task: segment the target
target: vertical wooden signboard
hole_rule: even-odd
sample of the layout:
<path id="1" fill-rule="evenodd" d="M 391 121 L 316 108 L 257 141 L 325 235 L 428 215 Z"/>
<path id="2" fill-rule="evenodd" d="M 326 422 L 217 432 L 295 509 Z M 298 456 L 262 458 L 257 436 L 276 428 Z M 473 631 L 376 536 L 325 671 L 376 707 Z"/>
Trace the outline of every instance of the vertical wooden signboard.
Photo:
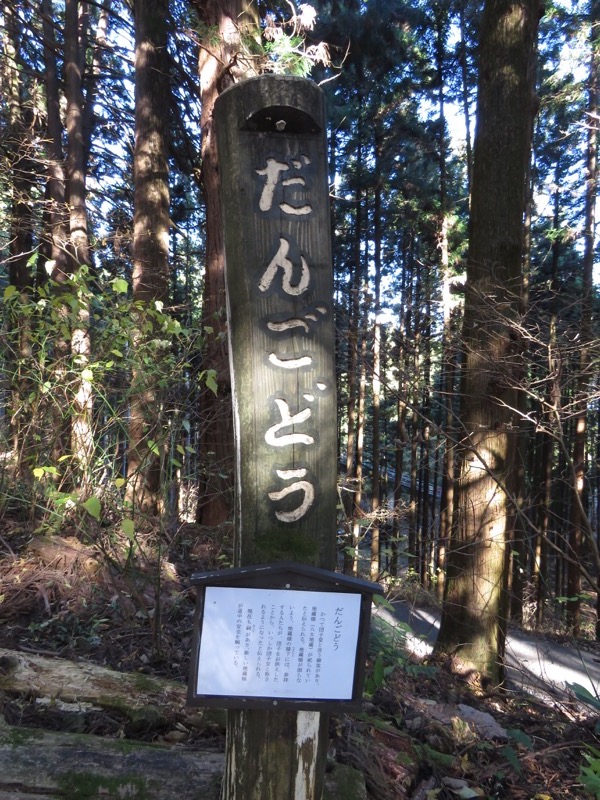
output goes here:
<path id="1" fill-rule="evenodd" d="M 228 306 L 236 440 L 237 478 L 236 524 L 238 565 L 265 563 L 284 558 L 332 569 L 334 560 L 336 500 L 336 415 L 331 253 L 323 93 L 317 85 L 305 79 L 265 75 L 238 84 L 221 95 L 215 112 L 223 206 Z"/>
<path id="2" fill-rule="evenodd" d="M 333 294 L 323 91 L 306 79 L 264 75 L 235 85 L 220 96 L 215 113 L 224 220 L 228 309 L 236 446 L 236 509 L 235 566 L 266 563 L 282 559 L 329 569 L 334 567 L 336 511 L 336 407 L 334 361 Z M 229 713 L 227 762 L 223 794 L 226 800 L 281 798 L 288 800 L 317 800 L 321 797 L 325 722 L 317 712 L 242 710 Z"/>

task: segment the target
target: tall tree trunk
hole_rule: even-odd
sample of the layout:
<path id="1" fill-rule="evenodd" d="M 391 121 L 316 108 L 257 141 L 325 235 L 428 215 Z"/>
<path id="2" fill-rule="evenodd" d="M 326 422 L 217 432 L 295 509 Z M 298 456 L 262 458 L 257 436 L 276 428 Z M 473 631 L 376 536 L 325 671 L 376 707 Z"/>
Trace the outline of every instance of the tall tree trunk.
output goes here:
<path id="1" fill-rule="evenodd" d="M 233 432 L 225 296 L 224 253 L 216 146 L 213 125 L 214 104 L 222 91 L 238 80 L 257 74 L 255 62 L 248 52 L 248 41 L 260 35 L 257 6 L 248 0 L 209 0 L 205 3 L 193 2 L 212 39 L 205 42 L 200 50 L 199 65 L 201 100 L 201 121 L 202 187 L 206 218 L 206 262 L 203 297 L 204 345 L 203 361 L 205 369 L 214 371 L 218 388 L 217 395 L 205 386 L 200 393 L 200 448 L 201 467 L 197 520 L 200 524 L 213 527 L 231 519 L 233 476 Z"/>
<path id="2" fill-rule="evenodd" d="M 588 83 L 588 108 L 585 197 L 585 216 L 580 333 L 582 345 L 579 352 L 579 373 L 577 378 L 578 410 L 575 419 L 575 431 L 573 445 L 573 497 L 571 508 L 569 543 L 569 559 L 567 571 L 567 626 L 575 637 L 580 633 L 581 573 L 578 563 L 582 555 L 582 545 L 589 533 L 589 522 L 587 517 L 585 484 L 586 472 L 586 444 L 588 423 L 586 398 L 590 375 L 590 350 L 593 333 L 592 322 L 593 300 L 593 276 L 595 233 L 595 209 L 597 196 L 598 120 L 598 82 L 600 66 L 600 4 L 599 0 L 590 0 L 590 44 L 591 50 Z"/>
<path id="3" fill-rule="evenodd" d="M 400 548 L 405 514 L 402 505 L 404 462 L 404 453 L 408 438 L 406 427 L 407 406 L 399 390 L 396 408 L 397 417 L 396 428 L 396 441 L 394 463 L 394 485 L 393 489 L 394 509 L 391 536 L 391 552 L 389 572 L 392 577 L 397 577 L 400 563 Z"/>
<path id="4" fill-rule="evenodd" d="M 27 398 L 30 388 L 26 373 L 27 363 L 31 356 L 30 317 L 20 309 L 30 300 L 32 285 L 32 271 L 29 263 L 33 254 L 33 225 L 31 196 L 35 181 L 35 174 L 31 123 L 23 106 L 22 97 L 19 28 L 18 19 L 12 4 L 5 4 L 2 9 L 6 27 L 5 40 L 5 57 L 2 66 L 2 83 L 8 108 L 8 131 L 13 153 L 11 165 L 12 179 L 12 194 L 10 204 L 10 230 L 8 271 L 10 284 L 17 289 L 19 304 L 13 305 L 6 351 L 6 372 L 13 377 L 11 383 L 11 434 L 14 452 L 17 456 L 17 473 L 26 478 L 29 472 L 25 463 L 31 437 L 27 434 L 31 422 L 27 413 Z"/>
<path id="5" fill-rule="evenodd" d="M 154 304 L 167 301 L 169 286 L 169 249 L 168 114 L 170 103 L 169 62 L 167 50 L 168 0 L 134 0 L 135 39 L 135 140 L 133 161 L 134 177 L 133 266 L 133 298 L 136 305 L 136 329 L 134 345 L 138 353 L 152 340 Z M 128 498 L 135 508 L 154 513 L 158 512 L 161 486 L 161 391 L 150 359 L 141 359 L 132 372 L 132 391 L 130 407 L 128 462 Z M 158 351 L 152 354 L 158 361 L 162 355 Z"/>
<path id="6" fill-rule="evenodd" d="M 68 148 L 67 163 L 67 177 L 69 201 L 69 253 L 71 261 L 69 272 L 75 274 L 83 267 L 89 270 L 90 260 L 87 218 L 85 174 L 86 159 L 83 123 L 84 110 L 82 66 L 85 62 L 85 47 L 88 19 L 86 4 L 75 0 L 65 0 L 65 39 L 64 43 L 65 61 L 66 124 Z M 78 485 L 85 490 L 90 480 L 89 468 L 93 449 L 92 422 L 93 397 L 91 380 L 87 378 L 86 373 L 91 357 L 89 297 L 85 289 L 85 275 L 82 285 L 74 284 L 78 289 L 76 322 L 71 333 L 71 352 L 77 376 L 75 382 L 76 390 L 70 412 L 71 434 L 71 453 L 78 467 Z"/>
<path id="7" fill-rule="evenodd" d="M 45 223 L 40 250 L 40 282 L 46 280 L 48 274 L 54 283 L 54 289 L 58 296 L 66 295 L 58 312 L 63 322 L 58 328 L 54 342 L 53 363 L 53 383 L 61 388 L 67 385 L 67 369 L 71 351 L 69 310 L 66 299 L 68 276 L 72 267 L 68 252 L 69 238 L 69 220 L 66 171 L 63 146 L 64 130 L 61 112 L 61 100 L 54 13 L 51 0 L 42 0 L 41 6 L 44 47 L 44 74 L 46 94 L 47 128 L 47 171 Z M 70 434 L 69 403 L 65 397 L 63 402 L 52 404 L 48 417 L 44 422 L 52 431 L 51 454 L 55 463 L 70 450 Z"/>
<path id="8" fill-rule="evenodd" d="M 65 59 L 64 68 L 65 76 L 67 148 L 67 173 L 70 217 L 69 222 L 70 234 L 69 249 L 72 274 L 82 265 L 89 265 L 89 255 L 86 202 L 84 142 L 83 131 L 83 92 L 81 63 L 84 55 L 81 51 L 83 39 L 87 36 L 81 28 L 84 4 L 80 4 L 79 0 L 65 0 L 65 38 L 64 47 Z"/>
<path id="9" fill-rule="evenodd" d="M 516 376 L 519 386 L 517 397 L 517 406 L 522 432 L 517 441 L 516 462 L 512 485 L 508 487 L 514 496 L 515 501 L 510 528 L 512 533 L 511 554 L 511 569 L 509 574 L 510 592 L 510 618 L 523 623 L 525 583 L 531 547 L 530 527 L 526 520 L 526 509 L 531 503 L 531 492 L 528 488 L 528 478 L 531 474 L 529 454 L 532 448 L 534 432 L 527 419 L 527 414 L 529 399 L 527 393 L 521 388 L 527 375 L 523 363 L 516 370 Z M 531 218 L 533 198 L 532 159 L 531 154 L 527 165 L 523 258 L 523 284 L 521 302 L 521 314 L 524 319 L 529 305 L 529 292 L 531 265 Z"/>
<path id="10" fill-rule="evenodd" d="M 419 346 L 418 341 L 418 328 L 415 318 L 415 310 L 418 306 L 418 300 L 415 296 L 414 265 L 414 236 L 412 230 L 408 235 L 407 254 L 403 277 L 405 282 L 404 303 L 404 327 L 405 365 L 406 405 L 411 411 L 410 416 L 407 412 L 406 443 L 410 443 L 408 471 L 408 507 L 406 516 L 407 538 L 407 568 L 409 573 L 418 571 L 418 548 L 416 510 L 417 488 L 417 423 L 414 411 L 416 397 L 414 391 L 417 372 L 414 367 L 418 361 Z"/>
<path id="11" fill-rule="evenodd" d="M 453 340 L 453 306 L 451 289 L 452 283 L 449 253 L 449 217 L 447 183 L 447 147 L 445 101 L 445 81 L 446 47 L 448 28 L 448 8 L 444 6 L 439 8 L 436 18 L 436 68 L 438 77 L 439 143 L 440 220 L 438 234 L 438 245 L 442 287 L 443 325 L 440 389 L 442 397 L 442 427 L 445 433 L 442 461 L 442 472 L 435 590 L 439 600 L 443 597 L 445 582 L 445 565 L 447 544 L 451 534 L 454 493 L 454 462 L 452 440 L 453 413 L 452 406 L 456 370 L 455 365 L 455 344 Z M 467 103 L 464 111 L 466 126 L 468 183 L 470 188 L 470 141 L 468 97 L 467 91 Z M 461 45 L 461 65 L 465 62 L 462 70 L 464 85 L 467 77 L 464 39 Z M 464 19 L 461 26 L 461 37 L 464 37 Z"/>
<path id="12" fill-rule="evenodd" d="M 108 32 L 111 15 L 112 0 L 104 0 L 103 6 L 99 11 L 98 21 L 96 27 L 95 40 L 89 68 L 87 75 L 82 74 L 85 87 L 85 99 L 81 121 L 84 155 L 84 175 L 87 174 L 94 124 L 94 106 L 96 99 L 97 87 L 102 67 L 103 54 L 108 42 Z"/>
<path id="13" fill-rule="evenodd" d="M 448 560 L 447 587 L 437 648 L 444 652 L 458 651 L 461 661 L 495 684 L 502 680 L 505 636 L 507 556 L 506 535 L 509 498 L 505 487 L 514 467 L 516 390 L 513 379 L 518 356 L 511 331 L 511 322 L 518 312 L 520 302 L 526 170 L 530 151 L 534 92 L 533 58 L 539 13 L 538 4 L 531 1 L 516 6 L 509 0 L 486 0 L 481 29 L 477 119 L 463 336 L 464 355 L 460 418 L 462 431 L 459 453 L 456 517 Z"/>
<path id="14" fill-rule="evenodd" d="M 357 405 L 356 416 L 356 442 L 353 473 L 354 479 L 353 508 L 351 522 L 352 559 L 350 572 L 354 575 L 359 575 L 359 550 L 361 541 L 364 536 L 364 531 L 362 524 L 364 518 L 362 510 L 363 486 L 364 456 L 365 412 L 366 390 L 366 368 L 367 346 L 366 334 L 363 332 L 360 337 L 360 351 L 358 367 Z"/>
<path id="15" fill-rule="evenodd" d="M 465 153 L 467 176 L 467 187 L 470 198 L 472 185 L 473 165 L 473 158 L 471 140 L 471 123 L 470 96 L 471 84 L 469 67 L 467 55 L 467 48 L 468 34 L 466 28 L 465 11 L 465 7 L 467 0 L 462 0 L 459 5 L 459 22 L 460 36 L 459 59 L 461 78 L 461 98 L 464 122 L 465 124 Z"/>
<path id="16" fill-rule="evenodd" d="M 64 156 L 62 143 L 63 127 L 61 118 L 59 84 L 56 54 L 57 46 L 55 35 L 55 23 L 53 15 L 52 0 L 42 0 L 41 10 L 42 14 L 44 50 L 44 74 L 47 109 L 47 136 L 48 162 L 47 195 L 49 208 L 48 215 L 48 242 L 43 244 L 45 253 L 52 266 L 51 276 L 59 283 L 64 282 L 68 269 L 67 243 L 69 237 L 66 196 L 66 183 L 64 167 Z"/>
<path id="17" fill-rule="evenodd" d="M 372 476 L 371 507 L 372 513 L 370 575 L 373 581 L 377 581 L 381 570 L 380 517 L 381 495 L 380 419 L 381 391 L 381 262 L 382 232 L 381 205 L 382 183 L 379 179 L 375 188 L 374 209 L 374 266 L 375 270 L 374 281 L 374 308 L 373 347 L 372 400 L 373 405 L 372 420 Z M 376 174 L 380 175 L 381 147 L 376 133 Z"/>
<path id="18" fill-rule="evenodd" d="M 541 434 L 536 472 L 538 480 L 535 503 L 536 511 L 536 526 L 537 532 L 535 537 L 532 575 L 535 594 L 535 619 L 536 627 L 541 627 L 545 616 L 545 601 L 549 579 L 548 568 L 548 540 L 550 533 L 550 510 L 552 494 L 553 438 L 549 431 L 544 430 Z"/>
<path id="19" fill-rule="evenodd" d="M 12 190 L 10 219 L 9 262 L 9 279 L 11 284 L 24 293 L 31 285 L 30 271 L 28 263 L 33 253 L 33 222 L 31 210 L 31 192 L 35 178 L 33 158 L 32 123 L 31 112 L 28 113 L 22 101 L 22 89 L 20 75 L 22 68 L 20 54 L 19 21 L 11 4 L 6 4 L 3 9 L 3 15 L 6 23 L 5 56 L 2 66 L 3 74 L 2 79 L 8 111 L 8 134 L 7 139 L 12 149 Z"/>
<path id="20" fill-rule="evenodd" d="M 535 614 L 536 626 L 540 627 L 544 621 L 545 611 L 545 601 L 550 579 L 548 564 L 551 506 L 552 502 L 553 458 L 554 440 L 552 432 L 555 422 L 551 409 L 560 407 L 560 385 L 561 371 L 560 360 L 557 356 L 557 334 L 559 290 L 558 273 L 561 244 L 560 237 L 553 237 L 551 244 L 551 264 L 549 337 L 545 369 L 548 374 L 546 396 L 540 406 L 540 413 L 544 424 L 540 435 L 539 454 L 537 461 L 535 483 L 537 487 L 535 502 L 536 512 L 535 520 L 537 531 L 534 547 L 533 580 L 535 589 L 536 607 Z M 560 190 L 562 178 L 561 162 L 559 157 L 555 165 L 554 173 L 553 228 L 559 231 L 560 223 Z"/>
<path id="21" fill-rule="evenodd" d="M 395 438 L 394 496 L 394 511 L 392 531 L 390 574 L 396 577 L 400 564 L 400 544 L 405 530 L 406 516 L 402 503 L 404 468 L 404 454 L 409 441 L 409 437 L 406 424 L 408 409 L 404 377 L 408 372 L 408 349 L 403 346 L 406 339 L 406 304 L 402 303 L 397 332 L 396 348 L 398 355 L 398 365 L 397 369 L 398 381 L 396 410 L 397 416 Z M 400 297 L 406 297 L 407 271 L 404 263 L 401 270 Z"/>
<path id="22" fill-rule="evenodd" d="M 412 339 L 411 358 L 411 369 L 412 385 L 410 401 L 413 411 L 411 417 L 411 446 L 410 479 L 409 534 L 409 569 L 412 568 L 417 576 L 421 575 L 421 570 L 423 554 L 423 542 L 419 525 L 419 497 L 420 493 L 419 478 L 419 453 L 422 436 L 420 418 L 416 412 L 419 401 L 419 383 L 420 367 L 423 354 L 422 347 L 422 337 L 421 318 L 423 277 L 420 270 L 416 268 L 416 262 L 415 251 L 416 247 L 415 236 L 411 234 L 411 254 L 410 258 L 411 286 L 410 302 L 413 308 L 406 319 L 410 321 L 407 327 Z"/>
<path id="23" fill-rule="evenodd" d="M 410 477 L 408 524 L 408 551 L 407 562 L 409 573 L 420 574 L 421 552 L 419 534 L 417 513 L 418 509 L 418 467 L 417 463 L 418 457 L 418 423 L 413 413 L 411 421 Z"/>
<path id="24" fill-rule="evenodd" d="M 445 433 L 442 463 L 442 473 L 440 507 L 438 567 L 436 589 L 436 593 L 439 599 L 443 599 L 446 577 L 446 554 L 452 531 L 454 500 L 454 443 L 455 429 L 453 409 L 453 398 L 455 389 L 456 369 L 456 344 L 454 340 L 453 321 L 453 312 L 444 310 L 444 329 L 442 345 L 442 354 L 443 426 Z M 446 280 L 444 286 L 444 296 L 446 296 Z M 446 301 L 443 306 L 446 310 Z"/>
<path id="25" fill-rule="evenodd" d="M 433 573 L 433 554 L 434 550 L 433 527 L 430 522 L 433 516 L 432 511 L 435 498 L 431 493 L 431 428 L 430 424 L 431 414 L 431 294 L 432 289 L 430 275 L 426 276 L 426 291 L 425 312 L 422 363 L 423 383 L 420 416 L 421 433 L 419 467 L 421 485 L 420 516 L 419 526 L 421 531 L 422 553 L 420 569 L 421 573 L 421 581 L 424 586 L 430 587 Z"/>
<path id="26" fill-rule="evenodd" d="M 346 546 L 344 550 L 344 573 L 356 575 L 358 567 L 358 535 L 357 516 L 362 495 L 362 441 L 364 420 L 358 408 L 361 382 L 359 372 L 364 362 L 359 363 L 363 331 L 361 331 L 361 299 L 363 272 L 361 250 L 363 219 L 362 208 L 363 204 L 362 191 L 357 188 L 355 196 L 354 237 L 353 246 L 352 279 L 350 287 L 350 318 L 348 322 L 348 428 L 346 434 L 346 476 L 347 490 L 344 495 L 344 514 L 346 521 Z M 362 148 L 359 135 L 357 150 L 358 163 L 362 164 Z M 361 443 L 359 451 L 358 442 L 359 418 L 360 418 Z"/>

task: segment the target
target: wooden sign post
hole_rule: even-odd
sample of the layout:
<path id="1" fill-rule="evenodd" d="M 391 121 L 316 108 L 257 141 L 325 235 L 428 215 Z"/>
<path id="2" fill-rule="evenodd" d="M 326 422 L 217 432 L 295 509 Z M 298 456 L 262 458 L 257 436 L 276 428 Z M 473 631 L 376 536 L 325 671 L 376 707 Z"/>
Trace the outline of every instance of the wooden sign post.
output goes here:
<path id="1" fill-rule="evenodd" d="M 217 101 L 215 116 L 224 221 L 228 309 L 236 449 L 235 567 L 285 560 L 332 570 L 334 564 L 336 520 L 336 406 L 334 360 L 333 295 L 324 105 L 323 92 L 310 80 L 271 75 L 247 80 L 226 90 Z M 321 712 L 248 709 L 229 712 L 226 770 L 223 791 L 223 800 L 321 800 L 328 721 Z"/>

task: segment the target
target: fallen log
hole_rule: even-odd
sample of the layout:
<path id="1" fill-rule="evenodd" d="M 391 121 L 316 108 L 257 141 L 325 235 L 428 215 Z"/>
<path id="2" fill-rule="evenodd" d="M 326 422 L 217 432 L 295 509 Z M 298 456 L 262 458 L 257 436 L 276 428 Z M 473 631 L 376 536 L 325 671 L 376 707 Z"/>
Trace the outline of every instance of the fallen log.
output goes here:
<path id="1" fill-rule="evenodd" d="M 169 746 L 110 739 L 84 734 L 69 734 L 8 726 L 0 719 L 0 799 L 12 800 L 218 800 L 224 764 L 224 754 L 212 751 L 192 751 Z M 367 800 L 364 778 L 356 769 L 336 763 L 327 775 L 323 800 Z"/>
<path id="2" fill-rule="evenodd" d="M 85 661 L 73 661 L 0 648 L 0 690 L 12 692 L 28 692 L 38 697 L 52 697 L 68 702 L 90 702 L 106 708 L 120 708 L 125 700 L 128 704 L 165 706 L 181 712 L 185 709 L 186 688 L 174 682 L 140 673 L 122 673 Z"/>
<path id="3" fill-rule="evenodd" d="M 120 800 L 125 797 L 129 800 L 217 800 L 224 763 L 224 754 L 212 751 L 192 751 L 169 746 L 103 738 L 85 734 L 74 734 L 11 726 L 0 720 L 0 797 L 4 800 L 48 800 L 52 798 Z"/>
<path id="4" fill-rule="evenodd" d="M 179 722 L 194 729 L 225 728 L 225 712 L 220 710 L 186 709 L 186 687 L 182 684 L 141 673 L 122 673 L 85 661 L 73 661 L 0 648 L 0 691 L 10 696 L 25 696 L 32 699 L 48 698 L 67 715 L 69 704 L 73 713 L 89 704 L 95 708 L 118 712 L 128 720 L 129 734 L 139 733 L 143 730 L 166 728 Z"/>
<path id="5" fill-rule="evenodd" d="M 223 752 L 170 745 L 165 742 L 187 741 L 193 732 L 225 733 L 225 711 L 220 709 L 186 709 L 186 687 L 172 681 L 139 673 L 120 673 L 86 661 L 72 661 L 0 648 L 0 699 L 4 696 L 5 713 L 15 698 L 24 698 L 39 711 L 40 728 L 8 724 L 0 713 L 0 800 L 192 800 L 218 800 L 224 764 Z M 64 732 L 75 729 L 74 720 L 89 713 L 91 708 L 118 712 L 128 720 L 121 733 L 130 736 L 155 730 L 163 743 L 145 743 L 126 738 L 106 738 L 88 733 Z M 333 763 L 326 777 L 324 800 L 365 800 L 366 792 L 363 775 L 350 767 Z M 50 708 L 58 719 L 59 730 L 43 730 L 44 710 Z"/>

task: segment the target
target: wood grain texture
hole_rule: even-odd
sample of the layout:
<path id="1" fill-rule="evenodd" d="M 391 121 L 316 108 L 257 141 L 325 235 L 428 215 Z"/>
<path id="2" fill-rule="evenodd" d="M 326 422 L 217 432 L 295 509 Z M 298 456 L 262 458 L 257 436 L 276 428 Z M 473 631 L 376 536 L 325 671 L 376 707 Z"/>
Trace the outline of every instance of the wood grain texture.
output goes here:
<path id="1" fill-rule="evenodd" d="M 264 563 L 284 558 L 332 568 L 334 559 L 336 504 L 336 409 L 334 355 L 333 292 L 323 95 L 316 85 L 306 80 L 270 76 L 246 81 L 224 92 L 217 105 L 216 122 L 224 217 L 227 287 L 236 434 L 238 564 Z M 278 495 L 297 481 L 314 487 L 314 499 L 308 511 L 296 520 L 288 520 L 307 498 L 304 489 Z M 301 476 L 282 478 L 281 472 L 304 470 Z M 298 421 L 284 426 L 285 417 Z"/>

